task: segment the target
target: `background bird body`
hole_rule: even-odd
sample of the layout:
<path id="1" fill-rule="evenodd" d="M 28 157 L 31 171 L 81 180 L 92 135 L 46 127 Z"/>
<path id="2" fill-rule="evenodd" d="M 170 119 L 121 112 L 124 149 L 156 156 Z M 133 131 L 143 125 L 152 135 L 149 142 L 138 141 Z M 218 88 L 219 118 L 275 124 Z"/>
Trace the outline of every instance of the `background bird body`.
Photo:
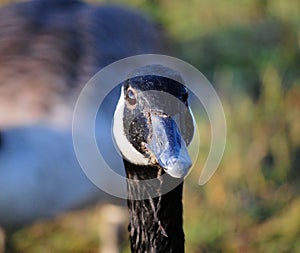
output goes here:
<path id="1" fill-rule="evenodd" d="M 160 33 L 150 21 L 136 12 L 123 7 L 111 5 L 98 6 L 84 3 L 80 1 L 68 1 L 36 0 L 8 5 L 0 9 L 0 129 L 1 139 L 0 162 L 0 224 L 7 230 L 13 230 L 39 219 L 52 217 L 64 211 L 85 206 L 97 202 L 121 202 L 96 188 L 85 176 L 76 159 L 72 144 L 71 127 L 73 109 L 77 98 L 83 86 L 95 73 L 105 66 L 119 59 L 136 54 L 161 52 Z M 109 110 L 112 105 L 105 105 L 98 125 L 99 133 L 110 132 L 110 120 L 113 115 Z M 112 144 L 106 150 L 107 154 L 115 151 Z M 104 143 L 108 137 L 98 136 Z M 113 93 L 116 100 L 118 95 Z M 120 166 L 121 162 L 116 161 Z"/>
<path id="2" fill-rule="evenodd" d="M 1 112 L 0 126 L 29 123 L 43 119 L 47 120 L 57 118 L 58 111 L 62 110 L 62 105 L 69 107 L 65 103 L 70 102 L 72 108 L 83 85 L 98 71 L 105 66 L 117 60 L 136 54 L 160 52 L 161 48 L 160 35 L 154 26 L 145 18 L 133 11 L 113 5 L 99 6 L 86 4 L 80 1 L 72 1 L 66 0 L 60 1 L 38 0 L 10 5 L 2 8 L 0 16 L 1 25 L 0 44 L 0 94 L 2 98 L 0 104 Z M 7 114 L 6 108 L 10 108 L 10 115 Z"/>

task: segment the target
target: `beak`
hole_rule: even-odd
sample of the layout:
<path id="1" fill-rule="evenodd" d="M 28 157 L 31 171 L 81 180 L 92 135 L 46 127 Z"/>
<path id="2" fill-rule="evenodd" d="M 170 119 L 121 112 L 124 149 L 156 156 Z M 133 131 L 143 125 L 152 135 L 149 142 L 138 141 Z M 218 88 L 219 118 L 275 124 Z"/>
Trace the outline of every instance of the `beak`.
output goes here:
<path id="1" fill-rule="evenodd" d="M 185 142 L 181 135 L 176 123 L 172 118 L 165 115 L 153 114 L 151 112 L 152 134 L 150 141 L 146 146 L 154 155 L 157 161 L 170 176 L 177 178 L 182 178 L 187 175 L 189 170 L 192 165 L 191 159 L 188 153 L 187 147 Z"/>

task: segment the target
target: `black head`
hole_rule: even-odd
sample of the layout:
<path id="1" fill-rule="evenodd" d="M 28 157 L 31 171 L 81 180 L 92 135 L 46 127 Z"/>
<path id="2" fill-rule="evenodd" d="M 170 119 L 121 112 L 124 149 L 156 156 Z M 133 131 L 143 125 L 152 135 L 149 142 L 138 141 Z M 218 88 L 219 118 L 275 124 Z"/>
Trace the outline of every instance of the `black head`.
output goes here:
<path id="1" fill-rule="evenodd" d="M 168 173 L 174 177 L 184 177 L 187 173 L 192 164 L 187 149 L 187 145 L 191 142 L 194 131 L 194 126 L 193 117 L 188 104 L 188 90 L 182 83 L 165 76 L 150 74 L 133 76 L 127 79 L 122 85 L 121 95 L 116 110 L 114 118 L 114 136 L 116 143 L 124 158 L 132 163 L 140 165 L 149 165 L 158 164 Z"/>

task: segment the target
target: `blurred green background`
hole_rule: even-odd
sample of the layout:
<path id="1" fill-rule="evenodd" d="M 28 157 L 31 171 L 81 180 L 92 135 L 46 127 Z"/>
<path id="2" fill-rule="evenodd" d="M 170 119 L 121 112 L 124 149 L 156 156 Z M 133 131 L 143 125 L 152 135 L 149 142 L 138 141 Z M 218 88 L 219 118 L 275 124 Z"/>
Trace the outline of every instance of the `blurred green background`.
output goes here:
<path id="1" fill-rule="evenodd" d="M 296 253 L 300 252 L 300 101 L 300 0 L 226 0 L 222 1 L 210 0 L 129 0 L 127 1 L 112 1 L 136 8 L 149 15 L 164 27 L 170 41 L 170 54 L 186 61 L 198 68 L 213 84 L 219 95 L 224 107 L 228 129 L 226 150 L 219 168 L 209 183 L 200 187 L 198 183 L 198 177 L 209 149 L 210 135 L 200 135 L 201 141 L 200 160 L 185 183 L 184 212 L 186 243 L 186 252 L 196 253 L 243 252 L 255 252 L 270 253 L 283 252 Z M 98 252 L 98 206 L 88 209 L 61 216 L 53 221 L 40 222 L 30 227 L 16 232 L 11 239 L 17 250 L 24 253 L 47 252 Z M 202 132 L 210 133 L 210 125 L 200 119 L 200 128 Z M 129 252 L 127 238 L 124 240 L 124 252 Z"/>

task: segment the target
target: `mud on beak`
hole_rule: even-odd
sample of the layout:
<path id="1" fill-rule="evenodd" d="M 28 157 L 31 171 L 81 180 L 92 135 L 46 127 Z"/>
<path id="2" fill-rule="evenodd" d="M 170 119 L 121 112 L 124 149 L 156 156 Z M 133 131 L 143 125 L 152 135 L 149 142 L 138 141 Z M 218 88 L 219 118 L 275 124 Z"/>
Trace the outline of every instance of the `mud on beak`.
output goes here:
<path id="1" fill-rule="evenodd" d="M 175 178 L 181 178 L 185 177 L 188 173 L 191 166 L 192 166 L 192 162 L 188 152 L 186 144 L 182 136 L 175 120 L 170 117 L 163 114 L 155 113 L 150 113 L 151 117 L 152 131 L 152 136 L 150 137 L 150 141 L 145 145 L 155 157 L 160 166 L 164 169 L 166 173 Z"/>

